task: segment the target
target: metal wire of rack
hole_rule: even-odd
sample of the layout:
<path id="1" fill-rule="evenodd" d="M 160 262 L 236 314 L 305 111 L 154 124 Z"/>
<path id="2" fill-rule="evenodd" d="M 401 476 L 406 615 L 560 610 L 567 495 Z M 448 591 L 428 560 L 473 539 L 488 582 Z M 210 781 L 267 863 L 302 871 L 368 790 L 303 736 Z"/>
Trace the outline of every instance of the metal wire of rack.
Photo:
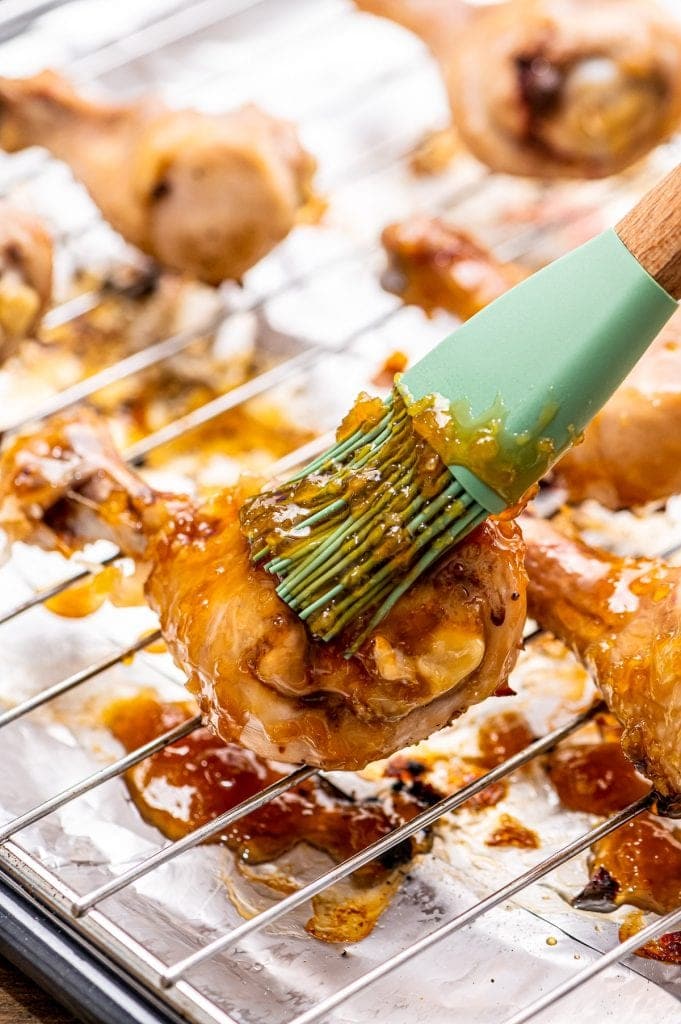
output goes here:
<path id="1" fill-rule="evenodd" d="M 178 961 L 164 964 L 111 919 L 100 905 L 291 788 L 318 773 L 305 765 L 207 824 L 138 861 L 103 885 L 80 895 L 18 843 L 17 836 L 28 827 L 125 772 L 129 768 L 200 727 L 199 715 L 114 761 L 0 826 L 0 865 L 59 917 L 69 922 L 114 961 L 153 989 L 173 993 L 179 1007 L 193 1019 L 233 1024 L 233 1018 L 217 1007 L 186 979 L 190 972 L 223 950 L 235 949 L 241 940 L 265 928 L 379 856 L 461 806 L 492 783 L 500 781 L 547 752 L 594 717 L 603 706 L 598 703 L 541 738 L 494 769 L 418 814 L 415 818 L 260 913 Z M 307 1024 L 323 1018 L 370 985 L 545 876 L 652 805 L 653 795 L 639 800 L 539 861 L 530 869 L 335 992 L 291 1018 L 290 1024 Z M 329 356 L 348 349 L 358 338 L 399 315 L 400 306 L 396 303 L 350 333 L 333 349 L 319 349 L 301 341 L 301 351 L 140 441 L 125 454 L 131 463 L 227 411 L 309 370 Z M 158 48 L 262 5 L 265 0 L 241 0 L 226 6 L 214 0 L 178 5 L 166 17 L 145 24 L 125 40 L 115 41 L 80 59 L 76 69 L 78 77 L 95 77 L 155 52 Z M 28 419 L 39 419 L 87 398 L 109 383 L 124 379 L 181 352 L 201 333 L 213 332 L 231 313 L 227 307 L 198 329 L 163 339 L 55 395 L 33 411 Z M 681 908 L 648 925 L 640 934 L 619 944 L 508 1019 L 504 1024 L 522 1024 L 649 940 L 681 924 Z M 0 730 L 73 690 L 158 640 L 161 632 L 156 630 L 74 673 L 0 714 Z M 0 615 L 0 626 L 86 578 L 91 571 L 86 567 L 17 604 Z M 551 230 L 556 221 L 518 234 L 504 246 L 504 259 L 517 258 L 534 240 L 537 230 Z M 99 299 L 96 295 L 52 311 L 47 317 L 55 325 L 80 315 Z M 248 308 L 256 309 L 319 272 L 316 266 L 255 299 Z M 282 472 L 318 451 L 328 439 L 320 438 L 276 463 L 272 472 Z M 444 211 L 460 198 L 485 186 L 484 176 L 441 201 Z M 365 258 L 377 250 L 371 245 L 356 245 L 339 260 Z M 22 18 L 57 5 L 43 3 L 21 13 Z M 113 552 L 100 565 L 113 564 L 120 556 Z M 209 74 L 199 84 L 204 87 L 218 79 Z M 8 427 L 6 433 L 25 424 L 23 420 Z"/>

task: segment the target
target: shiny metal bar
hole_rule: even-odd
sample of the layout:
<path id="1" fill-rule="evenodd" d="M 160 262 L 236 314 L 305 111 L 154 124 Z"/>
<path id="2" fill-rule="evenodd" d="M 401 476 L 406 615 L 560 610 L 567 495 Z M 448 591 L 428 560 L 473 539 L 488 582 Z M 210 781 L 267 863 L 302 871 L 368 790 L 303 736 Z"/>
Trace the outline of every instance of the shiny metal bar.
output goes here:
<path id="1" fill-rule="evenodd" d="M 127 462 L 135 463 L 165 444 L 176 440 L 188 432 L 206 424 L 224 413 L 278 385 L 287 381 L 316 363 L 321 357 L 320 350 L 310 349 L 292 357 L 212 400 L 152 433 L 127 449 L 124 454 Z"/>
<path id="2" fill-rule="evenodd" d="M 0 728 L 9 724 L 102 673 L 155 642 L 161 638 L 160 630 L 154 630 L 126 648 L 111 655 L 75 673 L 42 691 L 5 712 L 0 714 Z"/>
<path id="3" fill-rule="evenodd" d="M 268 476 L 273 477 L 282 476 L 296 468 L 302 466 L 311 461 L 335 443 L 336 432 L 332 430 L 314 438 L 310 441 L 284 456 L 268 467 Z"/>
<path id="4" fill-rule="evenodd" d="M 225 948 L 234 945 L 245 937 L 272 923 L 337 882 L 342 880 L 372 860 L 386 853 L 399 843 L 433 824 L 444 815 L 454 810 L 492 783 L 500 780 L 553 747 L 604 709 L 603 701 L 598 703 L 536 741 L 520 752 L 455 793 L 439 801 L 390 833 L 328 871 L 312 882 L 224 935 L 219 937 L 200 950 L 169 967 L 160 979 L 164 987 L 170 987 L 193 968 L 209 959 Z"/>
<path id="5" fill-rule="evenodd" d="M 652 804 L 655 797 L 651 794 L 640 799 L 607 820 L 561 848 L 487 897 L 388 959 L 332 995 L 318 1002 L 315 1006 L 293 1018 L 288 1024 L 310 1024 L 321 1019 L 341 1004 L 448 936 L 464 927 L 544 877 L 549 873 L 638 815 Z"/>
<path id="6" fill-rule="evenodd" d="M 172 44 L 252 8 L 260 6 L 265 0 L 202 0 L 188 5 L 183 3 L 170 13 L 144 24 L 130 34 L 106 44 L 78 59 L 73 60 L 69 66 L 69 76 L 72 80 L 81 81 L 99 77 Z"/>
<path id="7" fill-rule="evenodd" d="M 81 917 L 97 904 L 120 891 L 135 881 L 157 868 L 219 833 L 234 822 L 259 809 L 276 797 L 317 774 L 317 769 L 311 767 L 303 766 L 211 821 L 193 831 L 183 838 L 163 848 L 122 874 L 88 894 L 75 900 L 72 905 L 72 913 L 77 917 Z"/>
<path id="8" fill-rule="evenodd" d="M 581 987 L 608 967 L 613 965 L 643 946 L 647 942 L 671 931 L 681 924 L 681 907 L 657 919 L 626 940 L 616 945 L 613 949 L 602 955 L 574 976 L 549 991 L 515 1014 L 505 1020 L 502 1024 L 522 1024 L 556 1003 L 570 993 Z"/>
<path id="9" fill-rule="evenodd" d="M 103 298 L 103 291 L 95 290 L 79 294 L 49 309 L 43 317 L 41 326 L 45 329 L 50 330 L 60 327 L 92 311 L 99 306 Z"/>
<path id="10" fill-rule="evenodd" d="M 232 315 L 258 311 L 271 301 L 304 284 L 318 274 L 331 269 L 336 265 L 350 261 L 362 254 L 359 248 L 344 252 L 303 273 L 291 276 L 281 285 L 235 311 L 223 309 L 202 324 L 155 342 L 57 393 L 23 418 L 2 429 L 3 432 L 15 431 L 29 422 L 42 419 L 90 397 L 102 388 L 157 365 L 166 360 L 181 353 L 199 338 L 216 330 Z M 43 323 L 48 329 L 62 325 L 85 314 L 98 306 L 104 297 L 104 292 L 97 291 L 82 294 L 55 307 L 46 314 Z M 363 255 L 370 255 L 372 250 L 368 249 Z"/>
<path id="11" fill-rule="evenodd" d="M 66 804 L 106 782 L 120 775 L 146 758 L 161 750 L 167 745 L 186 736 L 201 725 L 201 715 L 196 715 L 141 747 L 88 776 L 74 785 L 19 816 L 12 819 L 0 828 L 0 844 L 4 843 L 18 832 L 40 820 Z"/>

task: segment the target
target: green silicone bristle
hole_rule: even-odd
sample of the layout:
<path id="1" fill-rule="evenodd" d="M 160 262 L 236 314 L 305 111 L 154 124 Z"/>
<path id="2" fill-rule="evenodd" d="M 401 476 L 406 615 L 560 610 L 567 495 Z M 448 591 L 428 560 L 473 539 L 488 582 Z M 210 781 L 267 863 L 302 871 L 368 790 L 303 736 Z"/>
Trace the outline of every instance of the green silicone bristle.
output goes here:
<path id="1" fill-rule="evenodd" d="M 430 565 L 482 521 L 489 514 L 470 497 L 414 431 L 412 421 L 398 395 L 389 398 L 380 419 L 332 448 L 277 492 L 257 496 L 246 506 L 242 522 L 256 560 L 281 579 L 276 592 L 307 624 L 314 635 L 326 641 L 336 638 L 350 623 L 364 615 L 361 631 L 355 634 L 348 653 L 355 651 L 372 628 L 384 617 L 401 595 Z M 274 505 L 297 511 L 286 519 L 285 526 L 273 529 L 267 510 Z"/>
<path id="2" fill-rule="evenodd" d="M 251 499 L 242 511 L 242 528 L 251 545 L 254 560 L 279 577 L 278 595 L 304 619 L 314 636 L 330 641 L 346 631 L 352 654 L 415 580 L 489 515 L 511 507 L 555 462 L 619 385 L 678 305 L 645 271 L 613 231 L 608 231 L 526 280 L 471 319 L 406 373 L 384 406 L 378 399 L 361 401 L 358 427 L 284 486 Z"/>

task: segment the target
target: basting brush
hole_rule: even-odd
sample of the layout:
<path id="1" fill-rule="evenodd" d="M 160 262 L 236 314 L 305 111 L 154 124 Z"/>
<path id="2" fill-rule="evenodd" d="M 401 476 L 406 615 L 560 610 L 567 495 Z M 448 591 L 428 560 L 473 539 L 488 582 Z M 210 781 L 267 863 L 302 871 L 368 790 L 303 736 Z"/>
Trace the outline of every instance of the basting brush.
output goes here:
<path id="1" fill-rule="evenodd" d="M 329 642 L 349 628 L 349 654 L 355 651 L 411 584 L 437 560 L 489 516 L 511 510 L 581 434 L 586 425 L 617 388 L 675 310 L 681 290 L 681 166 L 654 188 L 619 224 L 528 278 L 476 315 L 399 378 L 386 401 L 362 395 L 338 431 L 337 443 L 286 483 L 252 498 L 243 508 L 241 522 L 254 561 L 278 577 L 277 593 L 307 624 L 313 635 Z"/>

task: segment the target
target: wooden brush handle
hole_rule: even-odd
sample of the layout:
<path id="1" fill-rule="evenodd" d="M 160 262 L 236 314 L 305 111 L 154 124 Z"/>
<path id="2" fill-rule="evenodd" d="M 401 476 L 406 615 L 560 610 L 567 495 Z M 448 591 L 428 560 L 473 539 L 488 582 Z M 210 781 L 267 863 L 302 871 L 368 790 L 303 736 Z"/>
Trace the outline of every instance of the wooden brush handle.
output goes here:
<path id="1" fill-rule="evenodd" d="M 647 272 L 675 299 L 681 299 L 681 164 L 657 185 L 617 224 L 615 229 L 621 240 Z"/>

